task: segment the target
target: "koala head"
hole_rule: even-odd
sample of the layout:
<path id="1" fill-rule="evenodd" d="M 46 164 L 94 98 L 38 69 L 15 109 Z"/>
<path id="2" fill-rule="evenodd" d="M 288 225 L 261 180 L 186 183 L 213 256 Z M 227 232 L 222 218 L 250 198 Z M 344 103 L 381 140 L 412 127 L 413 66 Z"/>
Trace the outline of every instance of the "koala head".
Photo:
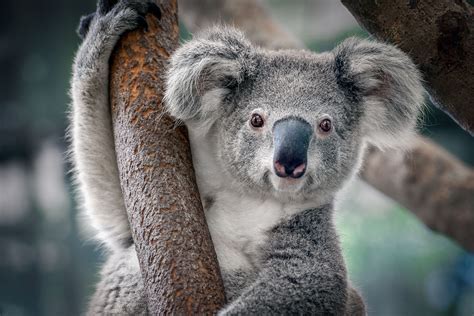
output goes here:
<path id="1" fill-rule="evenodd" d="M 406 54 L 393 46 L 371 41 L 352 38 L 343 42 L 332 51 L 321 54 L 292 50 L 269 51 L 252 46 L 239 31 L 225 28 L 211 30 L 183 45 L 173 56 L 168 74 L 165 101 L 170 114 L 184 122 L 192 132 L 201 134 L 212 146 L 219 170 L 229 177 L 234 185 L 244 191 L 271 195 L 280 199 L 303 200 L 321 196 L 333 196 L 358 169 L 364 146 L 368 142 L 380 147 L 400 146 L 414 132 L 418 115 L 423 103 L 423 90 L 419 72 Z"/>

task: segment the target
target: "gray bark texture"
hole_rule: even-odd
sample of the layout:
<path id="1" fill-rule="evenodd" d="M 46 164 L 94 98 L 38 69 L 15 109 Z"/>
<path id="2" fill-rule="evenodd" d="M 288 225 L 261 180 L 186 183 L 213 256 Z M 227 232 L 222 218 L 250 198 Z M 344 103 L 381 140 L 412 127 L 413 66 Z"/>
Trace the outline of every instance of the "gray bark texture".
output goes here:
<path id="1" fill-rule="evenodd" d="M 225 303 L 224 290 L 214 249 L 207 227 L 195 179 L 187 133 L 184 127 L 176 128 L 173 120 L 163 113 L 162 102 L 166 61 L 178 44 L 179 31 L 177 20 L 177 3 L 172 1 L 157 1 L 163 16 L 160 20 L 147 15 L 148 31 L 138 30 L 124 35 L 116 48 L 111 60 L 110 95 L 116 151 L 122 189 L 129 220 L 147 294 L 148 310 L 152 315 L 173 314 L 213 314 Z"/>
<path id="2" fill-rule="evenodd" d="M 383 152 L 373 147 L 367 151 L 365 165 L 360 176 L 371 185 L 407 208 L 420 218 L 428 227 L 451 238 L 468 250 L 474 251 L 474 171 L 428 139 L 419 135 L 415 140 L 411 150 L 406 153 L 391 150 Z M 268 48 L 284 48 L 293 49 L 303 48 L 302 44 L 287 32 L 278 22 L 273 19 L 261 1 L 255 0 L 206 0 L 202 1 L 180 0 L 180 16 L 191 31 L 196 32 L 203 27 L 219 23 L 224 23 L 233 25 L 244 31 L 247 37 L 256 44 Z M 390 1 L 345 1 L 354 5 L 359 3 L 372 2 L 389 4 L 401 2 L 405 4 L 410 1 Z M 467 114 L 459 115 L 472 115 L 474 107 L 470 106 Z M 469 90 L 463 92 L 473 94 L 472 83 Z M 382 20 L 388 13 L 379 13 Z M 462 1 L 443 1 L 442 2 L 465 3 Z M 410 52 L 410 48 L 401 46 L 405 51 Z M 459 79 L 464 77 L 463 73 L 458 73 Z M 471 102 L 472 98 L 466 98 L 465 102 Z M 430 4 L 439 1 L 425 1 Z M 449 69 L 445 70 L 451 79 Z M 418 32 L 416 28 L 409 32 Z M 472 73 L 469 80 L 474 80 Z M 469 53 L 474 52 L 474 47 Z M 469 62 L 474 62 L 474 57 Z"/>
<path id="3" fill-rule="evenodd" d="M 341 1 L 365 29 L 379 39 L 393 43 L 409 54 L 422 71 L 433 103 L 452 117 L 464 129 L 474 136 L 474 107 L 472 103 L 474 97 L 474 8 L 464 0 L 427 0 L 423 1 L 411 0 L 363 0 L 359 1 L 347 0 Z"/>

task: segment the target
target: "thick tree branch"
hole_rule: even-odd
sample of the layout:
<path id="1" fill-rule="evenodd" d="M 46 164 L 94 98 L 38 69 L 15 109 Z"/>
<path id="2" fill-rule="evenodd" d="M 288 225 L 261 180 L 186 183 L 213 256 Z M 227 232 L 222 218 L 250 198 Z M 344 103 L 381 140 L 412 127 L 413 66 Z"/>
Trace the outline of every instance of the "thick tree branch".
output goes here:
<path id="1" fill-rule="evenodd" d="M 214 250 L 206 224 L 195 180 L 187 134 L 184 127 L 174 128 L 174 121 L 162 112 L 163 80 L 167 59 L 178 44 L 177 6 L 176 1 L 161 1 L 162 20 L 148 16 L 149 31 L 138 30 L 125 35 L 121 40 L 112 56 L 110 93 L 117 157 L 123 194 L 147 294 L 149 312 L 154 315 L 169 314 L 213 314 L 224 302 L 224 291 Z"/>
<path id="2" fill-rule="evenodd" d="M 364 0 L 358 1 L 342 0 L 342 2 L 356 18 L 361 25 L 378 38 L 394 43 L 410 55 L 419 66 L 423 73 L 432 99 L 437 106 L 447 113 L 461 126 L 474 136 L 474 107 L 472 103 L 474 96 L 474 9 L 464 0 L 441 0 L 419 1 L 395 0 Z"/>
<path id="3" fill-rule="evenodd" d="M 460 162 L 431 141 L 419 136 L 415 141 L 413 148 L 406 156 L 400 152 L 388 151 L 384 153 L 372 147 L 367 153 L 365 167 L 361 175 L 367 182 L 409 209 L 414 213 L 429 227 L 454 239 L 467 249 L 474 250 L 474 188 L 473 183 L 474 171 Z M 200 27 L 216 23 L 216 17 L 220 17 L 222 22 L 235 25 L 244 31 L 250 40 L 265 47 L 300 48 L 299 41 L 293 39 L 268 13 L 259 1 L 249 0 L 207 0 L 199 3 L 198 9 L 194 0 L 180 0 L 181 9 L 181 16 L 188 27 L 194 32 Z M 266 26 L 258 29 L 263 20 Z M 222 12 L 214 12 L 214 8 L 219 8 Z"/>
<path id="4" fill-rule="evenodd" d="M 427 139 L 418 136 L 412 150 L 407 153 L 400 151 L 383 152 L 371 147 L 366 157 L 365 165 L 361 174 L 364 180 L 392 198 L 411 211 L 426 225 L 433 230 L 441 233 L 452 238 L 467 249 L 474 251 L 474 172 L 457 159 Z"/>

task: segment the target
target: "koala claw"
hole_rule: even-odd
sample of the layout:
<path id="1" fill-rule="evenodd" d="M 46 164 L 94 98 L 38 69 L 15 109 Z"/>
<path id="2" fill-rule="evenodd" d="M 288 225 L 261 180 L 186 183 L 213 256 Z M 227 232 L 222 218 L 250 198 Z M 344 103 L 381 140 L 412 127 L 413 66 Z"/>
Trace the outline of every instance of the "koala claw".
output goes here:
<path id="1" fill-rule="evenodd" d="M 161 19 L 161 11 L 158 5 L 157 6 L 153 0 L 120 0 L 116 5 L 112 7 L 110 11 L 115 8 L 119 11 L 129 8 L 136 10 L 139 14 L 144 16 L 148 13 L 153 14 L 157 19 Z"/>
<path id="2" fill-rule="evenodd" d="M 161 19 L 161 14 L 162 16 L 161 9 L 153 2 L 149 2 L 148 5 L 147 12 L 148 12 L 152 14 L 159 20 Z"/>
<path id="3" fill-rule="evenodd" d="M 110 11 L 116 5 L 118 1 L 116 0 L 99 0 L 97 6 L 97 11 L 100 15 L 104 15 Z"/>
<path id="4" fill-rule="evenodd" d="M 146 31 L 148 31 L 148 24 L 145 17 L 143 16 L 138 16 L 136 20 L 137 24 L 139 28 L 143 28 Z"/>
<path id="5" fill-rule="evenodd" d="M 146 3 L 145 4 L 145 9 L 143 10 L 143 15 L 140 14 L 137 18 L 137 25 L 142 28 L 146 31 L 148 31 L 148 24 L 145 17 L 146 13 L 150 13 L 154 16 L 159 20 L 161 19 L 161 11 L 159 7 L 153 2 L 148 2 Z M 137 12 L 142 13 L 141 10 Z M 143 8 L 144 7 L 140 8 L 143 9 Z"/>
<path id="6" fill-rule="evenodd" d="M 80 38 L 83 40 L 88 33 L 94 18 L 106 18 L 110 16 L 115 19 L 116 17 L 121 16 L 130 22 L 123 25 L 127 31 L 136 27 L 142 27 L 146 30 L 148 30 L 148 25 L 145 18 L 146 13 L 150 13 L 158 19 L 161 19 L 161 9 L 153 1 L 149 0 L 99 0 L 97 7 L 97 11 L 95 12 L 81 17 L 77 32 Z M 123 13 L 125 10 L 134 12 L 136 16 L 134 17 Z"/>
<path id="7" fill-rule="evenodd" d="M 79 25 L 76 31 L 80 38 L 83 39 L 84 39 L 88 32 L 91 22 L 95 15 L 95 13 L 90 13 L 90 14 L 82 16 L 80 19 Z"/>

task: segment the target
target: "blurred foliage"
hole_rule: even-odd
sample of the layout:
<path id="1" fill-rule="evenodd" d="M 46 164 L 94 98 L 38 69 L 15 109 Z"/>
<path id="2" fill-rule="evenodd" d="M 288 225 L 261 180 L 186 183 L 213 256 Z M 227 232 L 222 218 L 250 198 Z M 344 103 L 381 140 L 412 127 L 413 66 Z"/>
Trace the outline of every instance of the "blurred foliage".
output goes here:
<path id="1" fill-rule="evenodd" d="M 56 172 L 71 169 L 67 162 L 63 167 L 61 160 L 45 166 L 46 162 L 66 151 L 65 135 L 70 74 L 74 53 L 80 42 L 74 31 L 81 15 L 95 10 L 95 0 L 75 1 L 30 0 L 18 2 L 8 0 L 0 2 L 0 174 L 0 248 L 3 254 L 0 258 L 0 315 L 76 315 L 82 312 L 95 283 L 100 262 L 100 251 L 79 234 L 76 206 L 73 201 L 70 175 L 66 174 L 58 180 L 51 177 Z M 375 212 L 369 212 L 363 207 L 354 206 L 342 212 L 338 220 L 351 277 L 367 298 L 370 312 L 377 315 L 472 315 L 474 310 L 474 258 L 443 237 L 433 234 L 409 213 L 393 205 L 381 208 Z M 426 112 L 423 132 L 469 164 L 474 165 L 474 141 L 444 114 L 434 108 Z M 329 49 L 348 36 L 368 36 L 359 28 L 353 28 L 323 40 L 315 40 L 307 43 L 312 50 L 321 51 Z M 272 1 L 291 10 L 293 6 L 304 6 L 309 1 Z M 59 195 L 63 211 L 53 212 L 54 194 Z M 54 193 L 47 191 L 59 182 L 65 192 Z M 42 200 L 49 194 L 53 194 L 50 203 Z M 54 156 L 40 157 L 49 150 Z M 183 27 L 182 38 L 188 35 Z"/>
<path id="2" fill-rule="evenodd" d="M 369 310 L 375 315 L 472 315 L 474 308 L 474 256 L 467 254 L 449 240 L 426 229 L 421 222 L 410 213 L 393 205 L 380 213 L 361 216 L 365 210 L 356 208 L 344 211 L 338 218 L 338 228 L 341 233 L 342 243 L 351 278 L 356 287 L 360 289 L 367 302 Z"/>
<path id="3" fill-rule="evenodd" d="M 327 51 L 333 49 L 335 45 L 350 37 L 355 37 L 368 38 L 370 35 L 366 31 L 359 27 L 356 27 L 337 34 L 335 37 L 328 39 L 315 39 L 311 42 L 307 43 L 308 48 L 313 51 L 320 52 Z"/>

